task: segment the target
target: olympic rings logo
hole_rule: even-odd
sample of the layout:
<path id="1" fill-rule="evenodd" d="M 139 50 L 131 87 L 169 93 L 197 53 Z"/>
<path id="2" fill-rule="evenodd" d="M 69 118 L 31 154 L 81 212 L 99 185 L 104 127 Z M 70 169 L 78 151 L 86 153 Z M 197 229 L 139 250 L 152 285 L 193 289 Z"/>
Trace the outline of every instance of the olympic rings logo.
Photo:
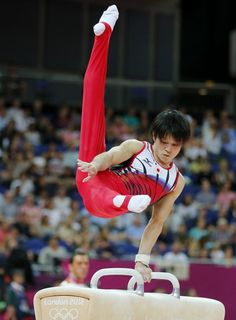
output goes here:
<path id="1" fill-rule="evenodd" d="M 54 309 L 50 309 L 49 314 L 49 320 L 78 320 L 79 313 L 77 309 L 74 308 L 70 309 L 62 308 L 64 309 L 60 309 L 52 308 Z"/>

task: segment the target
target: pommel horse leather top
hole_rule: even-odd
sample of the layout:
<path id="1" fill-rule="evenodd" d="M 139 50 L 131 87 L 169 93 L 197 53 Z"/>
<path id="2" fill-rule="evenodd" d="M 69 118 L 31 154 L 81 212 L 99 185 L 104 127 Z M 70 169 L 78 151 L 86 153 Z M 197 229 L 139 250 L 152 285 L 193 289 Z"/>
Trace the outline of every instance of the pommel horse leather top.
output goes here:
<path id="1" fill-rule="evenodd" d="M 173 289 L 171 294 L 156 293 L 144 292 L 144 285 L 142 277 L 136 270 L 124 268 L 108 268 L 97 271 L 93 276 L 90 283 L 91 288 L 77 287 L 56 287 L 43 289 L 37 292 L 34 298 L 34 304 L 36 320 L 102 320 L 106 319 L 113 320 L 224 320 L 225 314 L 225 309 L 223 304 L 217 300 L 205 298 L 180 296 L 180 287 L 178 279 L 170 273 L 158 272 L 152 272 L 152 279 L 158 279 L 167 280 L 171 282 Z M 105 289 L 98 288 L 99 279 L 104 276 L 111 276 L 122 275 L 131 277 L 127 290 Z M 134 288 L 137 283 L 136 290 Z"/>

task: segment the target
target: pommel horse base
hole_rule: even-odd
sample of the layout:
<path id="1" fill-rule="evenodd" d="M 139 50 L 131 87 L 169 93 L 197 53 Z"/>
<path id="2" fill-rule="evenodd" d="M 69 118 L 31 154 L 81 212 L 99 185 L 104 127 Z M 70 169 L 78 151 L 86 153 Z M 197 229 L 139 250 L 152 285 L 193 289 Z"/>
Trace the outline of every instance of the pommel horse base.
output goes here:
<path id="1" fill-rule="evenodd" d="M 144 285 L 142 277 L 138 272 L 133 269 L 119 268 L 109 268 L 97 271 L 93 276 L 90 284 L 91 288 L 77 287 L 73 286 L 42 289 L 35 294 L 34 300 L 34 304 L 36 320 L 136 320 L 224 320 L 225 314 L 225 309 L 223 304 L 216 300 L 206 298 L 190 297 L 180 296 L 180 288 L 179 283 L 176 277 L 170 273 L 156 272 L 152 272 L 152 279 L 158 279 L 167 280 L 171 282 L 173 286 L 172 294 L 152 293 L 144 292 Z M 98 281 L 101 277 L 109 275 L 124 275 L 132 277 L 129 282 L 127 290 L 101 289 L 97 287 Z M 137 283 L 136 291 L 134 288 Z"/>

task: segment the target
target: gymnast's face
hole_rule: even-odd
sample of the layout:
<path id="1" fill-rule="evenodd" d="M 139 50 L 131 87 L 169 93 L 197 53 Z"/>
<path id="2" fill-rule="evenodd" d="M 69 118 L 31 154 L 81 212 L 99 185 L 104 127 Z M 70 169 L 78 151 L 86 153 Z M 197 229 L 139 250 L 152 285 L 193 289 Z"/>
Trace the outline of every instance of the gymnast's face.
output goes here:
<path id="1" fill-rule="evenodd" d="M 173 160 L 178 154 L 181 150 L 182 144 L 181 142 L 177 141 L 170 135 L 166 135 L 163 139 L 158 137 L 154 138 L 153 149 L 154 154 L 156 161 L 160 164 L 165 167 L 169 167 L 169 166 Z"/>

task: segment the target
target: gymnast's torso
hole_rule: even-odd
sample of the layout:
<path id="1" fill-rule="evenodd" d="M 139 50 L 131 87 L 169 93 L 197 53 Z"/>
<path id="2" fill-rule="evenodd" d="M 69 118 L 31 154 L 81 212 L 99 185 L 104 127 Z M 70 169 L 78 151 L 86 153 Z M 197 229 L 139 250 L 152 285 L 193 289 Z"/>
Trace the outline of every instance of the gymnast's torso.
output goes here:
<path id="1" fill-rule="evenodd" d="M 112 188 L 117 190 L 121 194 L 128 194 L 133 195 L 146 194 L 150 196 L 152 204 L 174 189 L 178 179 L 179 171 L 174 163 L 171 164 L 169 168 L 164 168 L 155 160 L 151 144 L 147 142 L 143 142 L 144 145 L 141 151 L 133 156 L 125 165 L 116 166 L 109 169 L 109 174 L 110 178 L 107 182 Z"/>

